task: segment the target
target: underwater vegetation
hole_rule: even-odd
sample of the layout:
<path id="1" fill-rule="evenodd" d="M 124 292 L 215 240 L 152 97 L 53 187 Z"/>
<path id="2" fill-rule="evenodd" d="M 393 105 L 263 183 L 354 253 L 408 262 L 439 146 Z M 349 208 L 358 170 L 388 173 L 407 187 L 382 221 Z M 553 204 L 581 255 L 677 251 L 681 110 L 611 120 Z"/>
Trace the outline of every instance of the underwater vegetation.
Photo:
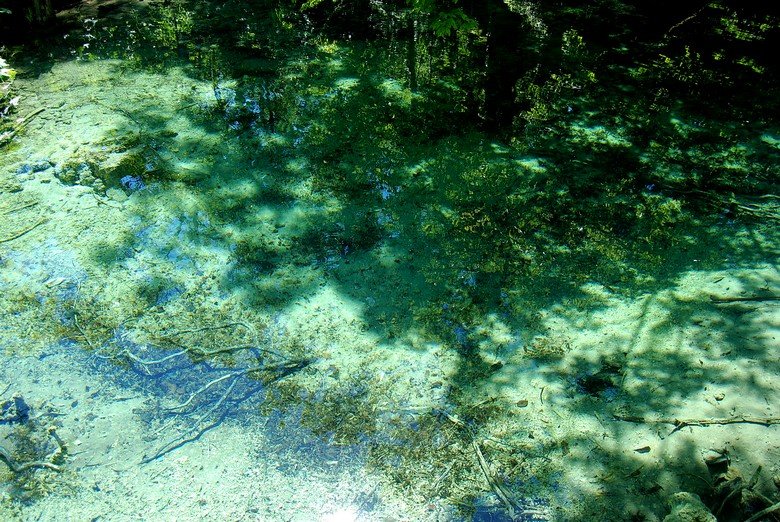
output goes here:
<path id="1" fill-rule="evenodd" d="M 275 476 L 301 490 L 311 476 L 328 492 L 353 490 L 354 519 L 479 520 L 770 520 L 777 514 L 777 335 L 780 130 L 776 119 L 778 14 L 772 6 L 726 2 L 650 5 L 620 1 L 544 3 L 520 1 L 252 1 L 52 2 L 34 13 L 17 2 L 0 2 L 4 49 L 0 51 L 0 346 L 3 352 L 0 457 L 3 462 L 1 510 L 45 510 L 59 502 L 80 502 L 86 520 L 121 505 L 105 488 L 113 473 L 125 480 L 124 514 L 153 504 L 161 517 L 185 518 L 207 503 L 194 486 L 231 505 L 235 518 L 290 519 L 295 501 L 261 500 L 252 492 Z M 170 489 L 162 493 L 138 484 L 139 469 L 165 477 Z M 242 463 L 220 484 L 207 482 L 213 462 Z M 68 405 L 40 395 L 69 385 L 79 383 Z M 103 427 L 105 418 L 123 418 L 122 431 Z M 324 501 L 300 516 L 322 519 Z M 58 363 L 74 373 L 71 380 L 56 373 Z"/>

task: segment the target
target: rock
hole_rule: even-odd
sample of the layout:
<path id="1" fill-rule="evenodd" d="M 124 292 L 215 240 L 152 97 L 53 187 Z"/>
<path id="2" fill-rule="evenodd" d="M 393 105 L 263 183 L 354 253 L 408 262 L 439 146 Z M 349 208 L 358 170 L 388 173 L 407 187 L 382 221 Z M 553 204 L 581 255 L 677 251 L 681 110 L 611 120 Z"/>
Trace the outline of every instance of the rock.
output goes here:
<path id="1" fill-rule="evenodd" d="M 29 174 L 33 172 L 33 169 L 32 165 L 28 164 L 23 164 L 16 170 L 16 174 L 20 175 L 24 175 Z"/>
<path id="2" fill-rule="evenodd" d="M 78 171 L 76 169 L 71 163 L 67 163 L 65 164 L 59 164 L 55 165 L 54 169 L 54 173 L 55 177 L 65 184 L 72 185 L 78 181 L 79 177 Z"/>
<path id="3" fill-rule="evenodd" d="M 95 174 L 97 170 L 96 166 L 92 162 L 82 161 L 78 159 L 74 159 L 63 164 L 58 164 L 54 166 L 54 174 L 62 183 L 70 185 L 79 184 L 85 186 L 94 186 L 97 178 Z"/>
<path id="4" fill-rule="evenodd" d="M 107 186 L 118 186 L 119 180 L 127 176 L 139 176 L 146 172 L 146 159 L 142 148 L 139 147 L 121 152 L 114 152 L 110 154 L 101 162 L 99 176 L 105 182 Z"/>
<path id="5" fill-rule="evenodd" d="M 670 514 L 663 519 L 663 522 L 717 522 L 716 518 L 706 507 L 698 496 L 692 493 L 684 492 L 678 492 L 669 499 Z"/>
<path id="6" fill-rule="evenodd" d="M 9 400 L 7 400 L 0 404 L 0 424 L 26 423 L 29 419 L 31 409 L 21 395 L 16 394 Z"/>
<path id="7" fill-rule="evenodd" d="M 127 191 L 134 192 L 142 189 L 146 187 L 145 183 L 140 176 L 136 176 L 126 175 L 120 179 L 120 183 Z"/>
<path id="8" fill-rule="evenodd" d="M 0 178 L 0 193 L 13 193 L 21 191 L 23 188 L 20 182 L 14 179 L 6 179 Z"/>
<path id="9" fill-rule="evenodd" d="M 32 171 L 36 173 L 44 171 L 50 168 L 53 165 L 47 160 L 39 160 L 32 164 Z"/>
<path id="10" fill-rule="evenodd" d="M 106 196 L 115 201 L 119 203 L 123 203 L 128 200 L 127 194 L 123 191 L 119 189 L 115 188 L 109 188 L 106 192 Z"/>

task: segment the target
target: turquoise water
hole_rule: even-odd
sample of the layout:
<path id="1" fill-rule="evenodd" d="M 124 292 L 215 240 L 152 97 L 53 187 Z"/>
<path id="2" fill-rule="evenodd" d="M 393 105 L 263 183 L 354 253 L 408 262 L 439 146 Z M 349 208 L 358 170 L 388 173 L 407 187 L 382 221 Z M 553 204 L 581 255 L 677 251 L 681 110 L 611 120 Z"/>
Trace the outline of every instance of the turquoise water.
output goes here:
<path id="1" fill-rule="evenodd" d="M 0 262 L 2 446 L 12 464 L 2 469 L 1 511 L 7 518 L 57 520 L 593 520 L 662 519 L 675 492 L 694 491 L 712 508 L 719 497 L 704 460 L 725 451 L 733 460 L 732 471 L 749 478 L 762 465 L 758 489 L 769 499 L 777 454 L 778 313 L 777 162 L 780 131 L 772 120 L 739 108 L 705 110 L 689 99 L 651 98 L 607 79 L 638 79 L 639 64 L 597 71 L 603 82 L 583 90 L 549 86 L 525 116 L 525 127 L 507 135 L 488 133 L 466 117 L 467 90 L 420 68 L 421 89 L 410 91 L 404 70 L 405 50 L 392 42 L 337 39 L 254 20 L 236 43 L 170 34 L 170 16 L 189 29 L 194 14 L 159 7 L 117 20 L 87 18 L 47 53 L 24 48 L 16 62 L 23 114 L 43 108 L 2 152 L 0 163 Z M 742 192 L 701 191 L 695 179 L 710 175 L 716 188 L 739 182 Z M 276 30 L 278 47 L 264 47 L 254 33 Z M 12 468 L 26 462 L 46 462 L 58 467 Z M 748 418 L 767 423 L 698 423 Z"/>

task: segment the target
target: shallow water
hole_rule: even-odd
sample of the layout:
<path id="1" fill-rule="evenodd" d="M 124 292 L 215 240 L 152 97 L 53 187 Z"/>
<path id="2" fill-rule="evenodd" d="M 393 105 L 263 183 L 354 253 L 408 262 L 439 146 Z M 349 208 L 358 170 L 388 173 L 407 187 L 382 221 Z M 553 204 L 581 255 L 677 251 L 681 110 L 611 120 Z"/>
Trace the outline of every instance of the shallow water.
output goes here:
<path id="1" fill-rule="evenodd" d="M 726 448 L 745 477 L 762 464 L 770 478 L 780 460 L 777 427 L 743 423 L 675 428 L 674 419 L 777 418 L 779 314 L 773 300 L 718 302 L 711 298 L 776 296 L 780 285 L 776 205 L 761 201 L 759 221 L 706 210 L 652 184 L 627 192 L 605 188 L 604 172 L 641 165 L 667 173 L 716 160 L 745 173 L 775 168 L 779 130 L 761 122 L 735 128 L 676 108 L 668 125 L 686 139 L 684 152 L 667 147 L 662 134 L 644 149 L 633 142 L 636 122 L 584 110 L 561 123 L 566 133 L 512 145 L 476 129 L 441 128 L 426 116 L 432 102 L 406 88 L 391 51 L 379 44 L 311 39 L 290 55 L 251 61 L 238 51 L 180 57 L 152 50 L 149 42 L 117 37 L 111 21 L 89 22 L 67 42 L 63 57 L 29 57 L 17 82 L 25 106 L 45 108 L 3 153 L 0 163 L 0 265 L 2 438 L 18 462 L 44 459 L 59 447 L 49 427 L 62 439 L 61 469 L 1 470 L 3 517 L 48 520 L 464 520 L 622 520 L 635 511 L 661 520 L 673 492 L 693 491 L 707 497 L 705 457 Z M 708 125 L 722 136 L 723 155 L 697 142 Z M 30 414 L 20 416 L 12 397 L 22 398 Z"/>

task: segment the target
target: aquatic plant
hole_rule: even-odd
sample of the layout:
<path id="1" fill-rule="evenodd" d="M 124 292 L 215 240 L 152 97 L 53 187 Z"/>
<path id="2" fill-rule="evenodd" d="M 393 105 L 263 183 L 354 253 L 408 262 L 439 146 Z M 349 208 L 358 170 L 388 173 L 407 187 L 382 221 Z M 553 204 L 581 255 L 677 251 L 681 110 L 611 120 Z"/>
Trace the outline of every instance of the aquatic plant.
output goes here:
<path id="1" fill-rule="evenodd" d="M 6 121 L 18 104 L 19 100 L 19 96 L 14 96 L 12 90 L 12 85 L 17 72 L 10 67 L 6 61 L 0 55 L 0 148 L 9 142 L 16 133 L 15 127 Z"/>
<path id="2" fill-rule="evenodd" d="M 12 87 L 16 74 L 16 72 L 0 54 L 0 122 L 9 116 L 11 112 L 15 109 L 19 101 L 19 97 L 13 95 Z M 4 50 L 0 48 L 0 53 Z"/>

